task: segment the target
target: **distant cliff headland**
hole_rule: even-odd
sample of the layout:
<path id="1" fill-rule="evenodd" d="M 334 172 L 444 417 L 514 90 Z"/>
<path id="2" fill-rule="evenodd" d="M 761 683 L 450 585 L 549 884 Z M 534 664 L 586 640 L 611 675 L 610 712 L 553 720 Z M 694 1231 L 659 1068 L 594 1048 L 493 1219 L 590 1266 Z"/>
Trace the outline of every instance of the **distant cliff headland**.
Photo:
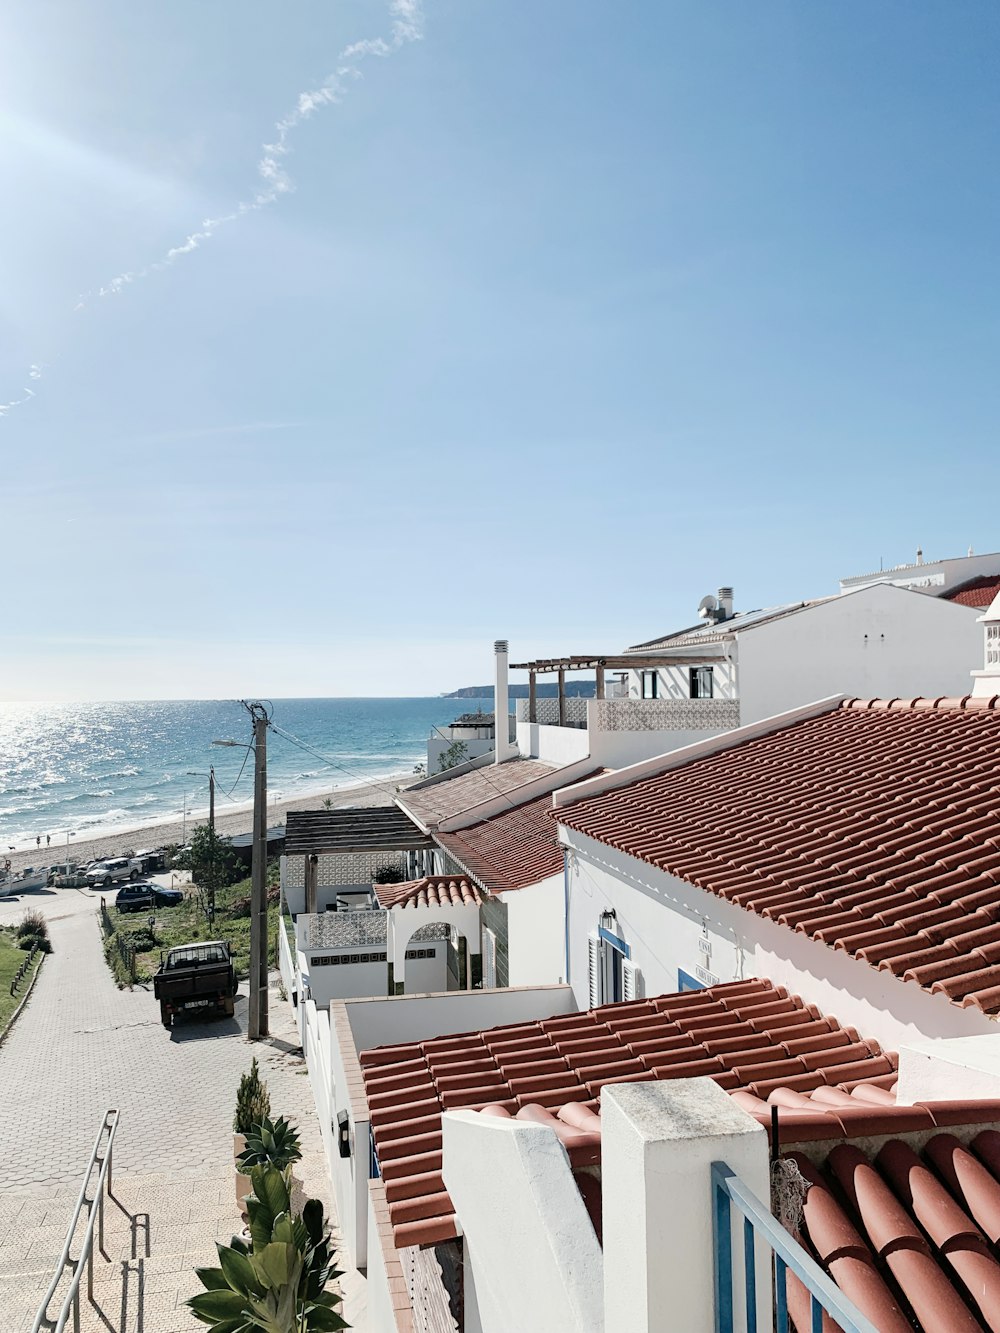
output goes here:
<path id="1" fill-rule="evenodd" d="M 494 690 L 492 685 L 464 687 L 444 694 L 440 697 L 460 699 L 481 698 L 490 700 L 492 706 Z M 565 685 L 565 697 L 595 697 L 595 681 L 567 681 Z M 536 693 L 537 697 L 556 697 L 558 690 L 557 683 L 538 683 Z M 509 684 L 508 692 L 509 698 L 528 698 L 528 684 Z"/>

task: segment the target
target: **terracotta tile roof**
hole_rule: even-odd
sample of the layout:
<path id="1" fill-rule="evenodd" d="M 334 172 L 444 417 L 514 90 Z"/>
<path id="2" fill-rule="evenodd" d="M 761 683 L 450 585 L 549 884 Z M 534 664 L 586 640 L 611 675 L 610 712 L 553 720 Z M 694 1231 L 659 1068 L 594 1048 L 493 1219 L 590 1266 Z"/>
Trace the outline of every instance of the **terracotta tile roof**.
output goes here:
<path id="1" fill-rule="evenodd" d="M 397 796 L 397 804 L 412 814 L 426 827 L 433 827 L 445 819 L 462 813 L 497 796 L 511 792 L 528 783 L 555 771 L 554 767 L 529 759 L 511 759 L 499 765 L 490 764 L 444 780 L 419 784 Z"/>
<path id="2" fill-rule="evenodd" d="M 990 1128 L 971 1136 L 967 1145 L 950 1133 L 935 1134 L 918 1150 L 896 1138 L 877 1148 L 844 1142 L 833 1149 L 818 1167 L 802 1153 L 788 1154 L 808 1181 L 800 1237 L 849 1298 L 869 1317 L 882 1333 L 911 1333 L 914 1325 L 929 1333 L 981 1333 L 982 1328 L 1000 1330 L 1000 1263 L 997 1258 L 1000 1235 L 1000 1134 Z M 807 1293 L 796 1283 L 789 1285 L 789 1307 L 798 1329 L 809 1327 Z M 998 1119 L 1000 1106 L 985 1103 L 982 1118 Z"/>
<path id="3" fill-rule="evenodd" d="M 994 576 L 983 576 L 966 581 L 944 594 L 944 599 L 969 607 L 984 609 L 989 607 L 1000 591 L 1000 575 Z"/>
<path id="4" fill-rule="evenodd" d="M 551 1111 L 557 1111 L 560 1135 L 576 1167 L 599 1160 L 593 1120 L 604 1084 L 708 1075 L 729 1091 L 744 1090 L 763 1100 L 778 1086 L 800 1092 L 886 1079 L 895 1082 L 895 1057 L 769 982 L 760 979 L 719 985 L 708 990 L 673 994 L 510 1026 L 364 1051 L 360 1056 L 371 1123 L 397 1246 L 434 1243 L 456 1235 L 453 1211 L 441 1177 L 441 1112 L 447 1110 L 491 1107 L 491 1114 L 511 1113 L 551 1123 Z M 838 1134 L 843 1112 L 830 1112 Z"/>
<path id="5" fill-rule="evenodd" d="M 1000 783 L 997 779 L 1000 709 L 994 699 L 852 701 L 830 711 L 554 811 L 559 822 L 673 875 L 960 1004 L 1000 1014 Z"/>
<path id="6" fill-rule="evenodd" d="M 401 907 L 456 906 L 479 904 L 482 900 L 482 895 L 477 885 L 464 876 L 435 875 L 403 883 L 373 885 L 381 908 Z"/>
<path id="7" fill-rule="evenodd" d="M 532 885 L 561 872 L 563 865 L 563 851 L 558 839 L 558 828 L 552 818 L 552 793 L 541 796 L 455 832 L 435 834 L 437 842 L 483 885 L 492 892 L 516 890 Z M 585 781 L 604 771 L 598 769 L 576 781 Z"/>

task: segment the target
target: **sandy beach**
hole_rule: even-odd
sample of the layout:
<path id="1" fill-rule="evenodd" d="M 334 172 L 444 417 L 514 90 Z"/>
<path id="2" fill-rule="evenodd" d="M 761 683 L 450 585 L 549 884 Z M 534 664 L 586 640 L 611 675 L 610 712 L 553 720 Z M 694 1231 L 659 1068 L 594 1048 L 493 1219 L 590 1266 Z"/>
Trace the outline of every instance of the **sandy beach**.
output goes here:
<path id="1" fill-rule="evenodd" d="M 392 803 L 395 788 L 407 787 L 420 779 L 409 770 L 379 780 L 377 784 L 367 782 L 275 803 L 268 801 L 268 826 L 282 825 L 287 810 L 311 810 L 324 808 L 327 799 L 333 808 L 384 805 Z M 130 829 L 112 830 L 91 839 L 75 838 L 70 841 L 69 859 L 82 862 L 97 858 L 122 855 L 127 849 L 153 848 L 182 842 L 183 827 L 181 819 L 172 822 Z M 57 838 L 47 848 L 43 837 L 40 849 L 33 847 L 9 851 L 2 849 L 14 869 L 41 864 L 57 864 L 66 858 L 66 846 L 63 838 Z M 252 808 L 227 812 L 224 806 L 216 806 L 216 829 L 221 835 L 231 836 L 252 832 Z M 186 831 L 189 838 L 194 828 L 207 822 L 207 811 L 199 811 L 187 818 Z"/>

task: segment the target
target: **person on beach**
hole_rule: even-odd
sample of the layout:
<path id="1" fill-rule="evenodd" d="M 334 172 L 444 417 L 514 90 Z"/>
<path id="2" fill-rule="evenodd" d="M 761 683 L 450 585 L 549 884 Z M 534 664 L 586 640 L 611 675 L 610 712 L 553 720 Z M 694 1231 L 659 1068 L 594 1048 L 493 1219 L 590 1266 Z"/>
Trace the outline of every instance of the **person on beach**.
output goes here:
<path id="1" fill-rule="evenodd" d="M 51 840 L 51 836 L 50 835 L 46 835 L 46 844 L 48 848 L 50 845 Z"/>
<path id="2" fill-rule="evenodd" d="M 41 839 L 39 834 L 37 837 L 36 835 L 36 847 L 40 849 L 40 845 Z"/>

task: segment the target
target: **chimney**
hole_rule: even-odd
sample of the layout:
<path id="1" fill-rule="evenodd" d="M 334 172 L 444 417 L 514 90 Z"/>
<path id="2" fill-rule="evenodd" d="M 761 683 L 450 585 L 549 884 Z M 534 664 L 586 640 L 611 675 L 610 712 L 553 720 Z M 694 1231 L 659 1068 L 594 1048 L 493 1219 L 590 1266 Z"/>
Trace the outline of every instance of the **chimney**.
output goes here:
<path id="1" fill-rule="evenodd" d="M 732 587 L 726 586 L 718 588 L 719 616 L 720 621 L 732 618 L 733 614 L 733 601 L 734 595 Z"/>
<path id="2" fill-rule="evenodd" d="M 495 694 L 494 698 L 495 764 L 501 764 L 509 756 L 508 687 L 508 640 L 498 640 L 494 642 L 495 662 Z"/>

